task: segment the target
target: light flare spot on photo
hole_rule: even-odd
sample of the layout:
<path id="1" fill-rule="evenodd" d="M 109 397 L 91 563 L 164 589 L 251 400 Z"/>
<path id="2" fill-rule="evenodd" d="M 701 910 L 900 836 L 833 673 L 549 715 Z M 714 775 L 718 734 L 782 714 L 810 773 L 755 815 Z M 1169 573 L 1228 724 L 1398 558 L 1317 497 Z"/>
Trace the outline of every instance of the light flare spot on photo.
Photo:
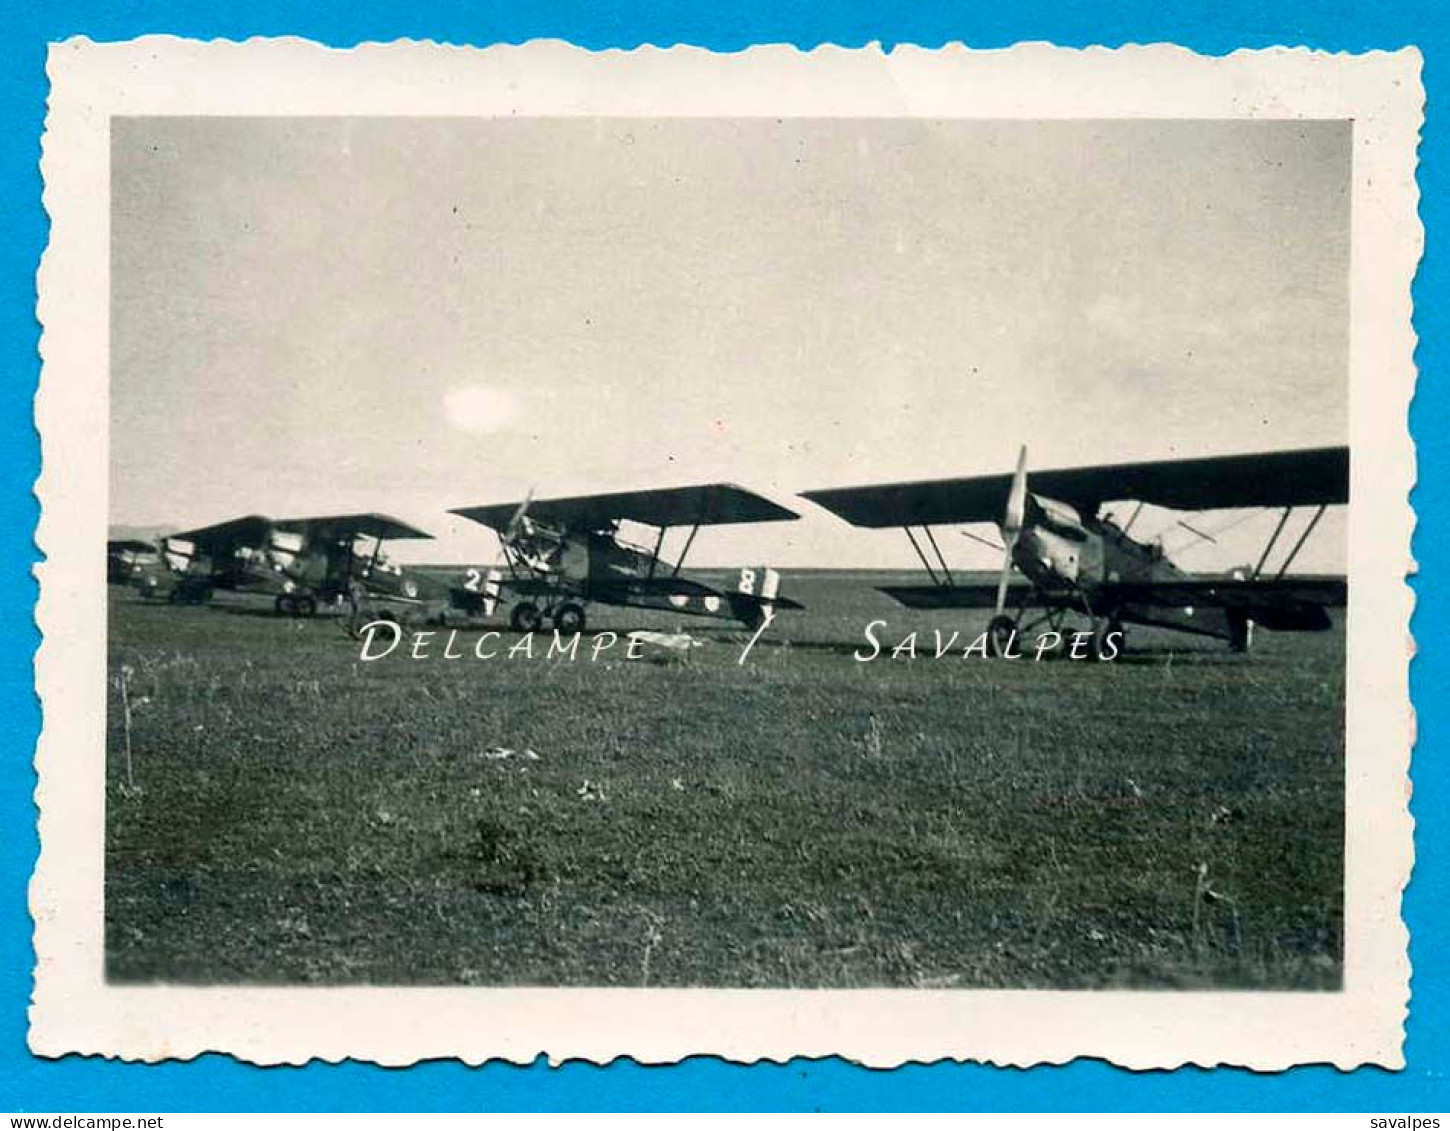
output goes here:
<path id="1" fill-rule="evenodd" d="M 517 395 L 510 390 L 482 385 L 454 387 L 444 395 L 443 404 L 445 415 L 452 426 L 461 431 L 474 434 L 489 434 L 507 430 L 520 416 L 520 404 Z"/>

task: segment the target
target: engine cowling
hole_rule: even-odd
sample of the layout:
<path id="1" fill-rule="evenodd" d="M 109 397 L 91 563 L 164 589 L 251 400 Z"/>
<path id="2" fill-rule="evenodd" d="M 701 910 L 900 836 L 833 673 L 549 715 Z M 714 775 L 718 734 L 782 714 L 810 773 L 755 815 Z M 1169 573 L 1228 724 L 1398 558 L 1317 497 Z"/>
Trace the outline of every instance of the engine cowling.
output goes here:
<path id="1" fill-rule="evenodd" d="M 1086 541 L 1088 533 L 1076 508 L 1067 503 L 1032 493 L 1029 497 L 1028 521 L 1031 525 L 1045 528 L 1055 534 L 1076 541 Z"/>

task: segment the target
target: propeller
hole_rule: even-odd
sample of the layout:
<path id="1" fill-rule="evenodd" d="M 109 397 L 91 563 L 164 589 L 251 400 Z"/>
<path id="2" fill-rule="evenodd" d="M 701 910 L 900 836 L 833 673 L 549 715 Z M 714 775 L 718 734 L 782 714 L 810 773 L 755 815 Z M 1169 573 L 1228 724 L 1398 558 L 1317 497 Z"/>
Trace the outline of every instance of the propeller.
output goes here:
<path id="1" fill-rule="evenodd" d="M 536 486 L 531 486 L 525 497 L 515 510 L 507 525 L 501 532 L 497 532 L 498 540 L 498 547 L 493 561 L 486 571 L 489 575 L 500 569 L 508 555 L 508 549 L 517 537 L 520 528 L 524 522 L 536 490 Z"/>
<path id="2" fill-rule="evenodd" d="M 511 542 L 517 535 L 519 528 L 524 521 L 536 490 L 536 487 L 531 486 L 525 497 L 516 509 L 504 531 L 504 538 Z"/>
<path id="3" fill-rule="evenodd" d="M 486 615 L 491 615 L 496 604 L 500 599 L 498 585 L 502 577 L 501 568 L 507 560 L 511 562 L 510 549 L 526 519 L 527 512 L 532 502 L 537 486 L 531 486 L 525 497 L 515 510 L 505 528 L 496 532 L 498 544 L 493 562 L 483 572 L 482 581 Z M 468 570 L 470 576 L 476 571 Z"/>
<path id="4" fill-rule="evenodd" d="M 1004 545 L 1004 558 L 996 596 L 995 615 L 1002 616 L 1005 607 L 1007 591 L 1013 566 L 1013 553 L 1024 524 L 1027 500 L 1026 466 L 1027 460 L 1027 448 L 1024 444 L 1020 450 L 1018 462 L 1009 493 L 1001 528 Z"/>

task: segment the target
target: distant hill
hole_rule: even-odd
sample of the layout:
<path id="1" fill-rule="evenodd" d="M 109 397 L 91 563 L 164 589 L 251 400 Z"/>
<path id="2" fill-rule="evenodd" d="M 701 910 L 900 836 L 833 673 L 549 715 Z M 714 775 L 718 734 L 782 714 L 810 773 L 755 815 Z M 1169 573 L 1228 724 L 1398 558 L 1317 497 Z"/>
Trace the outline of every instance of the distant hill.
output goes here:
<path id="1" fill-rule="evenodd" d="M 178 528 L 173 525 L 135 525 L 113 524 L 108 526 L 108 541 L 134 540 L 152 542 L 176 532 Z"/>

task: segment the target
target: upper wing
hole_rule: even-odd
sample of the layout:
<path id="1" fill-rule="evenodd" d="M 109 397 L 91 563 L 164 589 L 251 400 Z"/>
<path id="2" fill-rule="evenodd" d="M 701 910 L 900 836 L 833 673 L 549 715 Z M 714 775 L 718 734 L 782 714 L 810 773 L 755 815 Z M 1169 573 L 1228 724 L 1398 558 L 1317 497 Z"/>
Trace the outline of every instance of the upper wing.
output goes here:
<path id="1" fill-rule="evenodd" d="M 1192 459 L 1145 462 L 1028 472 L 1029 491 L 1073 505 L 1082 514 L 1094 514 L 1105 501 L 1133 500 L 1182 511 L 1347 503 L 1349 454 L 1347 446 Z M 1011 473 L 987 476 L 802 492 L 805 496 L 856 526 L 884 527 L 1001 521 L 1012 480 Z"/>
<path id="2" fill-rule="evenodd" d="M 797 519 L 799 515 L 761 496 L 732 484 L 714 484 L 698 486 L 534 500 L 527 507 L 528 517 L 559 528 L 596 530 L 608 527 L 615 521 L 627 520 L 658 527 L 689 526 L 780 521 Z M 518 502 L 459 508 L 450 511 L 500 531 L 507 529 L 522 504 Z"/>
<path id="3" fill-rule="evenodd" d="M 190 542 L 200 553 L 216 555 L 219 550 L 223 555 L 233 547 L 240 545 L 254 546 L 263 544 L 269 536 L 274 524 L 271 519 L 260 515 L 250 515 L 217 524 L 169 535 L 165 541 Z"/>
<path id="4" fill-rule="evenodd" d="M 368 513 L 279 520 L 276 524 L 278 529 L 304 534 L 307 538 L 323 541 L 345 541 L 360 536 L 372 537 L 380 541 L 399 539 L 430 539 L 430 534 L 390 516 L 373 513 Z"/>

